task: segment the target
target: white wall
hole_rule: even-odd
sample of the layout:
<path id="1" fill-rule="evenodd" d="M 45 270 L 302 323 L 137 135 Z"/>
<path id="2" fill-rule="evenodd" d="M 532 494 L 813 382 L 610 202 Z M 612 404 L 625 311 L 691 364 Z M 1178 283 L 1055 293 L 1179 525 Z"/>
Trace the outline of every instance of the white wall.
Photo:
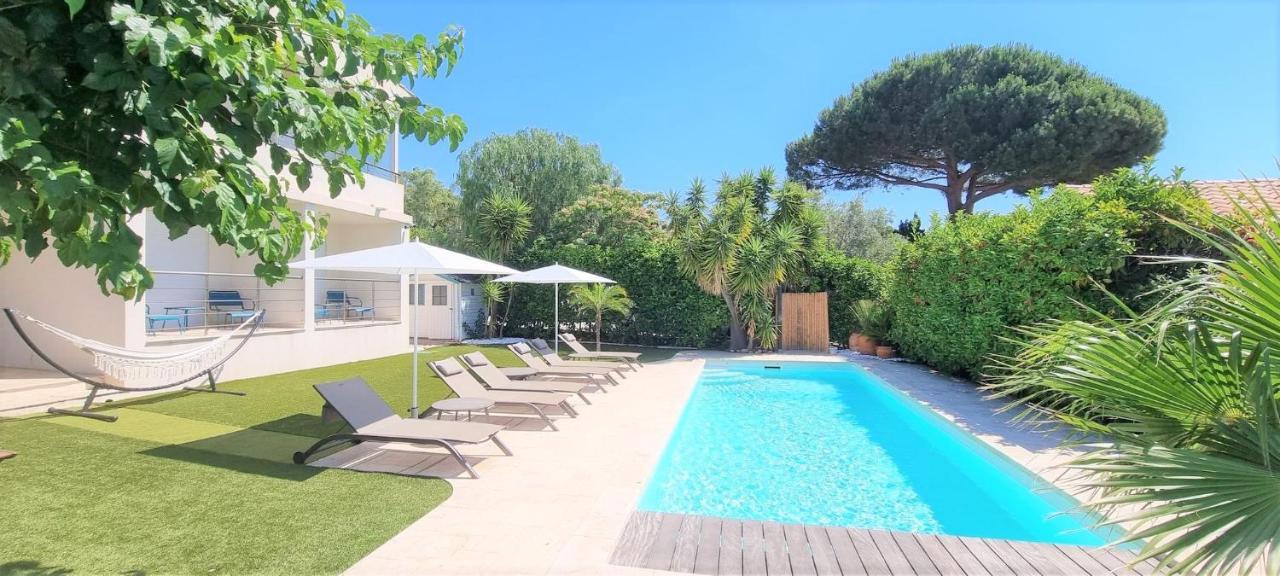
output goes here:
<path id="1" fill-rule="evenodd" d="M 250 339 L 243 349 L 226 364 L 220 377 L 224 381 L 376 358 L 409 352 L 409 335 L 405 323 L 373 325 L 356 325 L 334 328 L 323 328 L 310 332 L 295 330 L 257 334 Z M 163 352 L 169 349 L 183 349 L 202 344 L 202 342 L 173 343 L 155 342 L 148 344 L 147 351 Z"/>
<path id="2" fill-rule="evenodd" d="M 0 307 L 12 307 L 43 321 L 80 336 L 123 347 L 126 339 L 126 303 L 119 297 L 109 297 L 102 295 L 92 270 L 66 268 L 50 248 L 34 262 L 17 253 L 6 266 L 0 267 Z M 56 361 L 74 371 L 93 373 L 90 356 L 27 321 L 22 328 Z M 33 369 L 50 369 L 19 338 L 7 320 L 0 320 L 0 366 Z"/>

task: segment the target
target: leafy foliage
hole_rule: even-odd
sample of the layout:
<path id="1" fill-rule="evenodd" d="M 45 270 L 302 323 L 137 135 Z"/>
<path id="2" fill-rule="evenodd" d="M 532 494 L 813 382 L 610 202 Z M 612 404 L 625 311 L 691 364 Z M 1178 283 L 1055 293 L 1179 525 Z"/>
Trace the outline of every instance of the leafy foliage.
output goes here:
<path id="1" fill-rule="evenodd" d="M 477 212 L 478 228 L 485 246 L 495 254 L 498 259 L 505 260 L 515 246 L 527 239 L 530 233 L 532 208 L 528 202 L 519 196 L 509 193 L 499 193 L 486 198 Z"/>
<path id="2" fill-rule="evenodd" d="M 652 344 L 703 347 L 717 347 L 724 344 L 727 332 L 725 325 L 726 312 L 722 301 L 701 291 L 697 285 L 681 275 L 678 267 L 679 245 L 664 235 L 651 238 L 633 239 L 615 245 L 575 244 L 553 245 L 543 239 L 512 263 L 520 269 L 530 269 L 558 262 L 565 265 L 606 276 L 625 288 L 634 305 L 631 315 L 614 318 L 604 317 L 601 334 L 605 341 L 638 344 Z M 552 331 L 552 287 L 538 285 L 522 285 L 514 298 L 506 319 L 505 334 L 532 337 L 547 337 Z M 562 322 L 575 322 L 562 316 Z M 590 321 L 585 316 L 575 321 Z"/>
<path id="3" fill-rule="evenodd" d="M 624 242 L 629 239 L 647 237 L 659 232 L 660 225 L 657 213 L 646 204 L 653 199 L 651 195 L 643 194 L 612 186 L 598 185 L 593 187 L 589 193 L 558 212 L 547 235 L 552 243 L 570 243 L 612 245 Z"/>
<path id="4" fill-rule="evenodd" d="M 1025 193 L 1031 189 L 1063 182 L 1083 183 L 1106 171 L 1130 165 L 1158 151 L 1166 131 L 1165 116 L 1154 103 L 1061 58 L 1018 45 L 983 47 L 969 45 L 895 60 L 889 69 L 866 80 L 821 113 L 812 133 L 786 147 L 789 177 L 812 185 L 851 189 L 880 185 L 903 185 L 935 190 L 946 198 L 949 213 L 970 212 L 979 200 L 1006 192 Z"/>
<path id="5" fill-rule="evenodd" d="M 1280 335 L 1280 217 L 1269 209 L 1257 217 L 1241 211 L 1240 220 L 1248 223 L 1247 233 L 1238 229 L 1239 222 L 1222 222 L 1207 230 L 1187 228 L 1193 237 L 1226 255 L 1223 261 L 1203 261 L 1209 270 L 1174 287 L 1170 302 L 1133 319 L 1111 320 L 1098 313 L 1092 321 L 1052 321 L 1023 328 L 1024 340 L 995 366 L 994 390 L 1026 406 L 1023 418 L 1046 416 L 1112 439 L 1114 443 L 1086 454 L 1070 465 L 1084 475 L 1078 480 L 1093 509 L 1113 513 L 1111 522 L 1135 524 L 1130 540 L 1144 540 L 1143 557 L 1163 556 L 1162 563 L 1175 573 L 1280 573 L 1280 396 L 1272 350 Z"/>
<path id="6" fill-rule="evenodd" d="M 1141 310 L 1156 304 L 1161 295 L 1160 287 L 1178 282 L 1196 270 L 1197 264 L 1193 261 L 1155 266 L 1146 261 L 1150 257 L 1189 256 L 1212 256 L 1212 249 L 1197 237 L 1184 231 L 1182 225 L 1205 226 L 1212 222 L 1212 211 L 1192 186 L 1181 178 L 1181 170 L 1175 170 L 1169 178 L 1154 174 L 1151 160 L 1135 169 L 1119 169 L 1095 179 L 1089 190 L 1096 202 L 1112 206 L 1121 206 L 1137 215 L 1137 220 L 1127 233 L 1135 245 L 1134 255 L 1115 276 L 1110 289 L 1129 306 Z"/>
<path id="7" fill-rule="evenodd" d="M 882 208 L 868 209 L 860 198 L 856 198 L 842 205 L 822 204 L 821 208 L 825 216 L 825 236 L 830 246 L 850 256 L 880 263 L 888 262 L 907 239 L 895 232 L 889 210 Z"/>
<path id="8" fill-rule="evenodd" d="M 494 135 L 478 142 L 460 156 L 456 183 L 461 192 L 464 218 L 469 233 L 476 234 L 478 222 L 476 216 L 487 198 L 500 194 L 517 195 L 532 206 L 530 235 L 535 238 L 548 232 L 557 213 L 588 193 L 596 185 L 621 186 L 621 177 L 615 168 L 603 160 L 597 146 L 582 144 L 574 137 L 536 129 L 530 129 L 507 135 Z"/>
<path id="9" fill-rule="evenodd" d="M 830 342 L 845 343 L 849 335 L 857 329 L 852 308 L 855 302 L 865 299 L 876 299 L 880 297 L 885 285 L 885 269 L 882 265 L 829 249 L 822 249 L 808 255 L 807 265 L 803 274 L 790 278 L 789 282 L 794 289 L 803 292 L 828 292 L 828 306 Z"/>
<path id="10" fill-rule="evenodd" d="M 1139 217 L 1117 204 L 1099 202 L 1072 190 L 1060 190 L 1044 198 L 1033 197 L 1030 207 L 1019 207 L 1009 214 L 959 214 L 952 221 L 936 220 L 929 231 L 904 247 L 892 264 L 893 276 L 885 294 L 895 320 L 890 336 L 905 356 L 919 360 L 944 371 L 979 375 L 989 353 L 1009 350 L 1001 338 L 1009 333 L 1007 327 L 1028 324 L 1051 318 L 1073 319 L 1081 315 L 1077 302 L 1100 302 L 1101 295 L 1094 289 L 1093 280 L 1105 281 L 1124 266 L 1125 258 L 1135 250 L 1127 232 L 1135 227 Z"/>
<path id="11" fill-rule="evenodd" d="M 349 15 L 339 0 L 296 2 L 281 0 L 140 0 L 136 2 L 31 0 L 8 5 L 0 13 L 0 191 L 0 245 L 13 245 L 32 258 L 52 247 L 65 266 L 94 268 L 103 290 L 134 298 L 154 282 L 141 260 L 141 238 L 129 226 L 130 219 L 148 210 L 177 238 L 193 227 L 206 228 L 214 240 L 260 260 L 254 272 L 271 282 L 282 278 L 311 230 L 322 236 L 322 222 L 312 222 L 288 207 L 285 192 L 293 185 L 306 190 L 318 178 L 334 196 L 349 184 L 363 184 L 362 164 L 380 158 L 394 129 L 434 143 L 447 138 L 455 147 L 466 130 L 460 118 L 424 103 L 397 86 L 399 82 L 450 71 L 460 54 L 462 32 L 448 31 L 432 41 L 374 34 L 365 20 Z"/>
<path id="12" fill-rule="evenodd" d="M 485 307 L 484 326 L 484 336 L 489 339 L 496 336 L 498 327 L 497 312 L 498 306 L 506 297 L 508 292 L 506 284 L 496 282 L 486 277 L 481 283 L 481 295 Z"/>
<path id="13" fill-rule="evenodd" d="M 865 299 L 855 302 L 851 310 L 858 333 L 881 342 L 888 336 L 891 324 L 891 317 L 889 309 L 882 303 L 876 300 Z"/>
<path id="14" fill-rule="evenodd" d="M 616 313 L 624 316 L 630 313 L 635 303 L 628 297 L 626 289 L 619 285 L 591 284 L 580 284 L 572 286 L 569 292 L 569 302 L 571 306 L 580 311 L 594 315 L 594 325 L 596 351 L 600 351 L 603 322 L 603 315 L 608 312 Z"/>
<path id="15" fill-rule="evenodd" d="M 432 170 L 416 168 L 402 174 L 405 182 L 404 212 L 414 218 L 414 224 L 410 232 L 414 239 L 430 244 L 457 250 L 464 248 L 465 241 L 462 226 L 460 197 L 440 181 Z"/>

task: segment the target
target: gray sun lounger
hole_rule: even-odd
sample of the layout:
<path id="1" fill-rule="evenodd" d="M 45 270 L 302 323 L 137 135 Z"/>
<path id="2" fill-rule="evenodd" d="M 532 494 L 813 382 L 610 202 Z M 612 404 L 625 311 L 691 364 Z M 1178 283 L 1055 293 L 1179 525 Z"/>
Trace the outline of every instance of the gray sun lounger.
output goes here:
<path id="1" fill-rule="evenodd" d="M 636 352 L 600 351 L 589 351 L 579 342 L 573 334 L 565 333 L 559 335 L 560 339 L 571 348 L 569 355 L 576 358 L 595 359 L 612 359 L 624 361 L 629 364 L 634 363 L 642 367 L 644 365 L 638 360 L 641 354 Z"/>
<path id="2" fill-rule="evenodd" d="M 548 363 L 543 357 L 536 353 L 529 344 L 521 342 L 507 346 L 528 368 L 535 371 L 535 376 L 548 376 L 554 378 L 576 377 L 589 379 L 592 383 L 597 383 L 596 377 L 602 377 L 607 381 L 615 386 L 619 383 L 612 376 L 619 366 L 606 367 L 562 365 L 554 366 Z M 602 391 L 606 391 L 603 387 L 599 387 Z"/>
<path id="3" fill-rule="evenodd" d="M 306 460 L 320 450 L 342 443 L 355 443 L 370 441 L 436 445 L 444 448 L 464 467 L 473 478 L 478 478 L 477 473 L 452 444 L 476 444 L 491 440 L 504 454 L 511 455 L 510 451 L 495 435 L 504 428 L 497 425 L 461 421 L 457 422 L 436 421 L 402 418 L 360 377 L 347 380 L 315 385 L 316 391 L 324 398 L 325 402 L 349 424 L 353 431 L 330 435 L 318 441 L 304 452 L 294 452 L 293 461 L 298 464 L 304 464 Z"/>
<path id="4" fill-rule="evenodd" d="M 428 363 L 432 369 L 457 396 L 467 398 L 481 398 L 492 400 L 495 404 L 518 405 L 532 408 L 545 423 L 553 430 L 558 430 L 553 420 L 546 415 L 543 408 L 552 407 L 559 407 L 572 417 L 578 415 L 568 403 L 569 394 L 550 392 L 534 392 L 491 390 L 486 388 L 479 382 L 453 357 L 444 360 Z"/>
<path id="5" fill-rule="evenodd" d="M 512 380 L 485 357 L 482 353 L 477 351 L 465 354 L 461 356 L 466 365 L 479 379 L 483 385 L 492 390 L 504 390 L 538 392 L 560 392 L 578 395 L 586 404 L 592 404 L 583 392 L 583 389 L 590 385 L 603 389 L 598 382 L 577 382 L 561 380 Z"/>
<path id="6" fill-rule="evenodd" d="M 544 339 L 534 339 L 530 341 L 535 351 L 550 365 L 557 367 L 563 366 L 605 368 L 615 371 L 620 376 L 625 377 L 625 371 L 638 371 L 637 367 L 628 362 L 610 361 L 598 361 L 575 359 L 566 359 L 560 356 Z"/>

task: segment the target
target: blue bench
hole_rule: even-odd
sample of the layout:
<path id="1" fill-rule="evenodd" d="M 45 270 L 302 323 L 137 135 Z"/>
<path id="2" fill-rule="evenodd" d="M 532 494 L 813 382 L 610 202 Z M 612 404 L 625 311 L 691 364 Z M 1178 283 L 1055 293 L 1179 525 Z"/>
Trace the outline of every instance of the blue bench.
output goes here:
<path id="1" fill-rule="evenodd" d="M 224 323 L 241 322 L 250 318 L 257 312 L 253 300 L 241 297 L 237 290 L 210 290 L 208 294 L 209 311 L 223 313 Z"/>
<path id="2" fill-rule="evenodd" d="M 345 311 L 343 316 L 344 318 L 353 313 L 358 314 L 362 319 L 367 315 L 372 315 L 375 309 L 371 306 L 365 306 L 360 298 L 348 296 L 344 290 L 328 290 L 326 293 L 326 305 L 333 305 L 340 306 Z"/>

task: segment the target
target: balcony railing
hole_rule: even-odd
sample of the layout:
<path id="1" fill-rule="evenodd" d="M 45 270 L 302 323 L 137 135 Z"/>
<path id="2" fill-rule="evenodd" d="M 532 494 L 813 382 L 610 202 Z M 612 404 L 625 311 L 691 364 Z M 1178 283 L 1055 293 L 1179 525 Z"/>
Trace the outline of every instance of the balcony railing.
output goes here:
<path id="1" fill-rule="evenodd" d="M 399 278 L 366 278 L 331 276 L 317 276 L 316 281 L 316 321 L 318 327 L 364 321 L 399 321 L 401 308 L 400 303 L 401 288 Z"/>
<path id="2" fill-rule="evenodd" d="M 274 285 L 268 285 L 261 279 L 251 274 L 173 271 L 152 271 L 156 281 L 145 297 L 147 334 L 157 338 L 169 338 L 180 335 L 199 336 L 219 333 L 234 328 L 255 312 L 263 311 L 263 328 L 298 329 L 306 325 L 305 284 L 301 275 L 289 276 Z M 318 327 L 331 327 L 400 320 L 400 284 L 398 279 L 340 278 L 316 278 L 315 308 L 310 311 Z"/>

